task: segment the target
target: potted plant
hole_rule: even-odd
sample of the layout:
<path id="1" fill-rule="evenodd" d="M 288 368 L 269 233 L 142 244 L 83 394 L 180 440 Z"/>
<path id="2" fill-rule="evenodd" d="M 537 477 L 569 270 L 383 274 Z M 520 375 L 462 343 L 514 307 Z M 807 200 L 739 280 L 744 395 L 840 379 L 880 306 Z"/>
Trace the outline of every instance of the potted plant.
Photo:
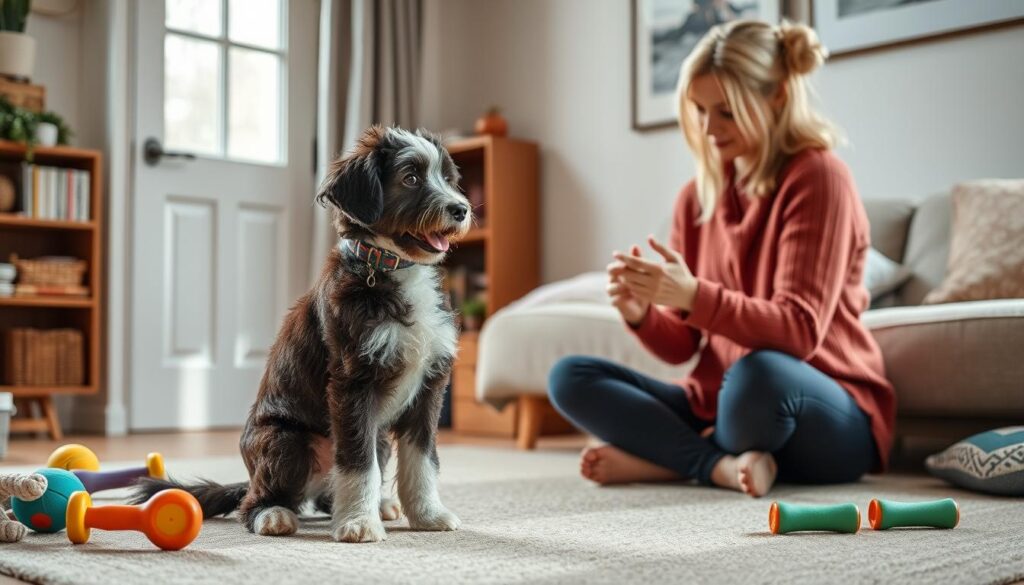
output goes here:
<path id="1" fill-rule="evenodd" d="M 482 299 L 472 298 L 464 301 L 461 308 L 461 312 L 463 317 L 462 321 L 464 329 L 468 331 L 474 331 L 479 330 L 486 314 L 486 304 Z"/>
<path id="2" fill-rule="evenodd" d="M 46 111 L 36 115 L 37 125 L 35 132 L 35 139 L 40 145 L 45 146 L 65 145 L 69 143 L 72 132 L 61 116 L 51 111 Z"/>
<path id="3" fill-rule="evenodd" d="M 0 0 L 0 73 L 17 79 L 27 79 L 31 78 L 34 66 L 35 54 L 35 40 L 24 32 L 26 22 L 31 6 L 31 0 Z"/>
<path id="4" fill-rule="evenodd" d="M 12 104 L 4 97 L 0 95 L 0 139 L 24 143 L 31 147 L 35 142 L 35 132 L 37 124 L 37 115 L 30 111 Z"/>
<path id="5" fill-rule="evenodd" d="M 32 158 L 32 148 L 36 145 L 50 146 L 68 144 L 73 133 L 64 121 L 62 117 L 52 111 L 48 111 L 37 114 L 12 104 L 4 97 L 0 95 L 0 140 L 8 140 L 22 143 L 28 146 L 28 160 Z"/>

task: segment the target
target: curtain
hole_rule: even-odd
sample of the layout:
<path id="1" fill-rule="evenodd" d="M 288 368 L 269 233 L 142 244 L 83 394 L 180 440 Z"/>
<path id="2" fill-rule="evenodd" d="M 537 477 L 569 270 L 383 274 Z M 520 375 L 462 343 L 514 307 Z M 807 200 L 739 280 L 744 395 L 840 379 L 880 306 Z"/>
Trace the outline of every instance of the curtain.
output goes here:
<path id="1" fill-rule="evenodd" d="M 317 185 L 321 182 L 329 163 L 351 146 L 366 127 L 372 124 L 396 125 L 415 129 L 419 123 L 418 103 L 420 90 L 422 41 L 422 0 L 322 0 L 321 9 L 317 106 Z M 329 213 L 313 204 L 314 215 L 310 267 L 310 282 L 315 281 L 329 251 L 336 243 L 336 236 L 330 223 Z"/>

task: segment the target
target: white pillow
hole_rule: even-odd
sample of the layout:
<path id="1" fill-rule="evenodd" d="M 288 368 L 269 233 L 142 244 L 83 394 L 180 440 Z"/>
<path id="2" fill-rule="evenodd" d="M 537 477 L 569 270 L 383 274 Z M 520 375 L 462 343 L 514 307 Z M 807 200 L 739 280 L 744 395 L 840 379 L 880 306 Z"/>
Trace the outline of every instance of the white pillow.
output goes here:
<path id="1" fill-rule="evenodd" d="M 607 293 L 608 276 L 603 270 L 585 273 L 566 279 L 542 285 L 510 304 L 507 308 L 522 308 L 559 302 L 582 302 L 604 304 L 609 304 Z"/>
<path id="2" fill-rule="evenodd" d="M 868 289 L 872 302 L 896 290 L 911 277 L 911 272 L 909 268 L 895 262 L 873 248 L 869 248 L 867 256 L 863 278 L 864 286 Z"/>

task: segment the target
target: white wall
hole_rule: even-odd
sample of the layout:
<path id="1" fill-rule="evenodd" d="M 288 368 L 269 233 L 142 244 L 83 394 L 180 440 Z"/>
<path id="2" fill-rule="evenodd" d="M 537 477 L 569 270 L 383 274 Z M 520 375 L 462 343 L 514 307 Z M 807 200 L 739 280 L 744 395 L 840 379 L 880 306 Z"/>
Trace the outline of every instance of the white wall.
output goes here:
<path id="1" fill-rule="evenodd" d="M 424 125 L 436 129 L 472 127 L 473 119 L 491 103 L 503 106 L 512 135 L 538 141 L 542 147 L 543 280 L 549 281 L 605 266 L 611 250 L 641 241 L 648 232 L 661 230 L 679 187 L 693 175 L 693 163 L 676 128 L 637 134 L 630 127 L 630 2 L 621 0 L 428 0 Z M 851 167 L 864 197 L 916 197 L 947 189 L 953 182 L 978 177 L 1024 177 L 1024 26 L 1017 26 L 835 60 L 816 75 L 815 82 L 827 113 L 846 130 L 851 143 L 839 152 Z"/>
<path id="2" fill-rule="evenodd" d="M 45 86 L 46 92 L 46 109 L 51 110 L 62 116 L 72 130 L 77 132 L 83 113 L 80 106 L 82 49 L 81 32 L 82 10 L 78 9 L 64 16 L 49 16 L 34 12 L 30 12 L 25 31 L 36 40 L 36 61 L 32 83 Z M 73 140 L 74 144 L 80 144 L 80 140 Z"/>

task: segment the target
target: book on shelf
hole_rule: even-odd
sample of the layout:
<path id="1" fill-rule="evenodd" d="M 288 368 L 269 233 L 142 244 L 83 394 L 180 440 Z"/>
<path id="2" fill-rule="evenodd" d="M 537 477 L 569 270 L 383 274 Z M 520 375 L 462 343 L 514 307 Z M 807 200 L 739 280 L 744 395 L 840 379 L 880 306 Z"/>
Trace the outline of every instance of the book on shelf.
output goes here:
<path id="1" fill-rule="evenodd" d="M 50 285 L 28 284 L 15 284 L 13 293 L 17 296 L 65 296 L 86 297 L 90 294 L 88 287 L 75 285 Z"/>
<path id="2" fill-rule="evenodd" d="M 19 205 L 22 215 L 29 218 L 74 221 L 88 221 L 90 217 L 90 198 L 91 180 L 89 171 L 69 168 L 38 165 L 25 162 L 21 164 L 20 174 Z"/>

